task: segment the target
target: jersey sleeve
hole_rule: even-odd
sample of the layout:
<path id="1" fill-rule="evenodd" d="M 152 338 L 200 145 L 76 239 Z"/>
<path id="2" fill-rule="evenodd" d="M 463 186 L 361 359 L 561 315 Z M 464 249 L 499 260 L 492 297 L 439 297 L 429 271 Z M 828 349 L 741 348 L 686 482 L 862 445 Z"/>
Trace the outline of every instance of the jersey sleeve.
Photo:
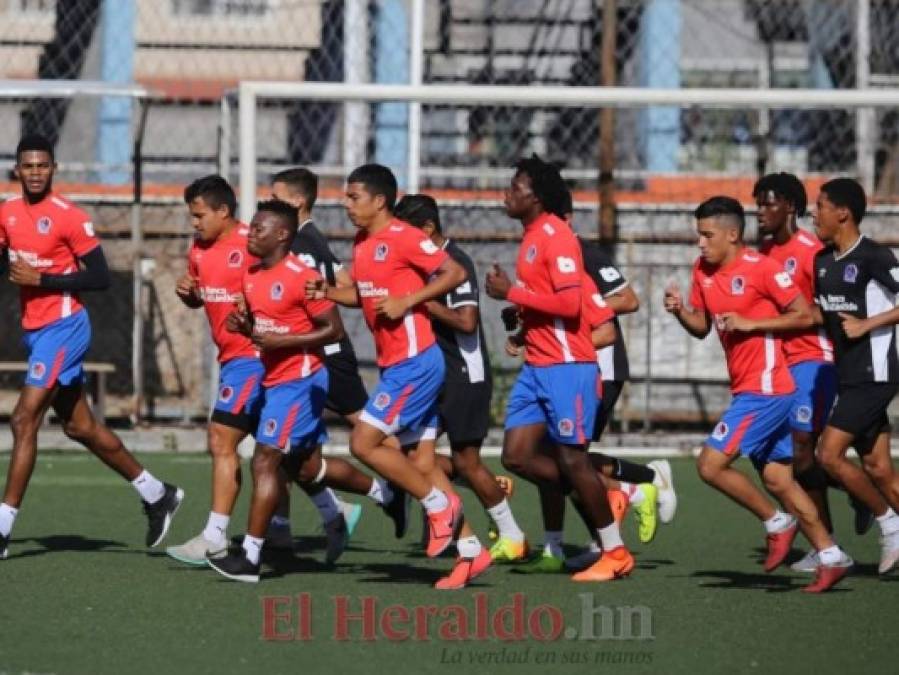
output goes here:
<path id="1" fill-rule="evenodd" d="M 583 262 L 580 247 L 574 237 L 552 237 L 548 239 L 544 261 L 553 289 L 559 291 L 568 288 L 577 287 L 582 284 Z"/>
<path id="2" fill-rule="evenodd" d="M 606 297 L 620 291 L 626 287 L 628 283 L 624 276 L 608 255 L 597 245 L 590 243 L 584 243 L 582 247 L 585 270 L 597 286 L 599 293 Z"/>
<path id="3" fill-rule="evenodd" d="M 64 239 L 76 257 L 81 257 L 101 244 L 94 231 L 93 224 L 86 213 L 82 212 L 76 212 L 68 222 L 64 234 Z"/>
<path id="4" fill-rule="evenodd" d="M 199 271 L 195 255 L 197 247 L 196 242 L 193 242 L 188 253 L 188 259 L 187 272 L 191 277 L 196 278 L 199 276 Z"/>
<path id="5" fill-rule="evenodd" d="M 340 261 L 333 253 L 324 237 L 318 236 L 310 237 L 297 236 L 292 243 L 291 250 L 307 266 L 315 269 L 325 276 L 328 283 L 332 285 L 336 283 L 336 272 L 342 268 Z"/>
<path id="6" fill-rule="evenodd" d="M 760 283 L 765 294 L 769 296 L 781 310 L 785 308 L 799 296 L 801 292 L 788 273 L 772 260 L 768 259 L 759 265 L 758 272 Z"/>
<path id="7" fill-rule="evenodd" d="M 310 317 L 315 317 L 327 312 L 335 306 L 333 302 L 324 298 L 310 300 L 305 297 L 305 288 L 307 280 L 317 280 L 323 278 L 315 271 L 309 268 L 300 276 L 300 283 L 296 286 L 299 290 L 297 297 L 298 303 L 302 305 Z"/>
<path id="8" fill-rule="evenodd" d="M 692 308 L 697 311 L 706 311 L 706 307 L 704 297 L 701 288 L 701 284 L 699 272 L 699 266 L 698 264 L 694 266 L 691 283 L 691 290 L 689 299 L 689 303 Z"/>
<path id="9" fill-rule="evenodd" d="M 888 248 L 884 246 L 880 246 L 875 249 L 873 259 L 869 265 L 870 273 L 873 279 L 878 282 L 893 294 L 899 294 L 899 264 L 893 252 Z"/>
<path id="10" fill-rule="evenodd" d="M 592 330 L 615 318 L 615 312 L 606 304 L 601 293 L 591 278 L 585 278 L 585 310 L 586 318 Z"/>
<path id="11" fill-rule="evenodd" d="M 467 278 L 464 282 L 448 293 L 447 298 L 447 304 L 448 308 L 453 309 L 464 306 L 478 306 L 478 295 L 477 276 L 472 261 L 466 257 L 459 258 L 453 258 L 466 270 Z"/>
<path id="12" fill-rule="evenodd" d="M 403 256 L 405 260 L 410 266 L 428 276 L 434 273 L 448 257 L 445 251 L 436 246 L 424 233 L 408 225 L 400 239 Z"/>

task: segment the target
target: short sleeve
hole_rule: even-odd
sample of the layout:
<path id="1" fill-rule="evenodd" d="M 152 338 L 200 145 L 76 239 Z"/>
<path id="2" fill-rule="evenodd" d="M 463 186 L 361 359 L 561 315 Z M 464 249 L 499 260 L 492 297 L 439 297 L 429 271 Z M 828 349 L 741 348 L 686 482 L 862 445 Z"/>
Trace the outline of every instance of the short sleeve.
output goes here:
<path id="1" fill-rule="evenodd" d="M 464 282 L 448 293 L 447 298 L 447 306 L 451 309 L 463 306 L 478 306 L 478 293 L 477 278 L 473 264 L 469 258 L 465 257 L 459 258 L 454 258 L 466 271 L 467 278 Z"/>
<path id="2" fill-rule="evenodd" d="M 607 305 L 601 293 L 596 286 L 592 279 L 588 278 L 585 281 L 585 312 L 587 320 L 591 329 L 594 329 L 603 324 L 614 319 L 615 315 L 614 311 Z"/>
<path id="3" fill-rule="evenodd" d="M 199 271 L 196 259 L 197 247 L 196 242 L 193 242 L 188 253 L 188 264 L 187 269 L 188 273 L 191 277 L 196 278 L 199 276 Z"/>
<path id="4" fill-rule="evenodd" d="M 545 263 L 553 289 L 557 291 L 572 287 L 576 287 L 582 285 L 583 263 L 580 247 L 574 237 L 553 236 L 547 239 Z"/>
<path id="5" fill-rule="evenodd" d="M 403 257 L 410 266 L 422 273 L 427 277 L 434 273 L 448 257 L 446 253 L 438 247 L 422 232 L 408 225 L 399 239 Z"/>
<path id="6" fill-rule="evenodd" d="M 689 303 L 692 308 L 697 311 L 706 311 L 706 306 L 701 287 L 701 283 L 698 263 L 693 270 L 691 285 L 691 291 L 689 299 Z"/>
<path id="7" fill-rule="evenodd" d="M 760 277 L 760 283 L 765 294 L 771 298 L 779 308 L 783 309 L 795 300 L 801 293 L 800 289 L 794 282 L 788 272 L 770 260 L 770 264 L 763 264 L 759 266 L 758 273 Z"/>
<path id="8" fill-rule="evenodd" d="M 899 265 L 893 252 L 889 248 L 882 246 L 875 248 L 874 258 L 869 266 L 871 277 L 887 289 L 894 294 L 899 294 Z"/>
<path id="9" fill-rule="evenodd" d="M 607 254 L 594 244 L 585 243 L 582 247 L 585 270 L 597 286 L 599 292 L 605 297 L 621 291 L 628 283 L 624 276 Z"/>
<path id="10" fill-rule="evenodd" d="M 302 231 L 292 242 L 291 251 L 307 266 L 315 269 L 324 276 L 330 285 L 336 283 L 336 271 L 343 267 L 328 245 L 327 240 L 317 232 L 312 236 L 304 236 Z"/>
<path id="11" fill-rule="evenodd" d="M 64 236 L 66 242 L 76 257 L 82 257 L 101 244 L 96 236 L 93 225 L 88 216 L 82 212 L 78 212 L 68 221 Z"/>

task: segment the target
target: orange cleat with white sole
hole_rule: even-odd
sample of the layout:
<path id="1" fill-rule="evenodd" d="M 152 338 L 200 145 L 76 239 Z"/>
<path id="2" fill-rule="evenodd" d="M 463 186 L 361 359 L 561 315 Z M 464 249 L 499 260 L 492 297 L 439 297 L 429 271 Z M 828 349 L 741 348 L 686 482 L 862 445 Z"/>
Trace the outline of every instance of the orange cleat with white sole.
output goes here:
<path id="1" fill-rule="evenodd" d="M 792 524 L 779 532 L 769 534 L 766 536 L 767 550 L 767 554 L 764 564 L 764 568 L 765 572 L 771 572 L 779 566 L 784 561 L 791 551 L 792 544 L 798 532 L 798 524 L 794 518 Z"/>
<path id="2" fill-rule="evenodd" d="M 450 574 L 440 579 L 435 583 L 434 588 L 441 590 L 452 590 L 464 588 L 471 581 L 482 574 L 490 567 L 492 560 L 490 555 L 486 548 L 482 548 L 480 552 L 474 559 L 457 558 L 456 563 Z"/>
<path id="3" fill-rule="evenodd" d="M 462 514 L 462 503 L 458 495 L 454 493 L 447 493 L 448 506 L 441 511 L 427 514 L 429 529 L 429 535 L 426 550 L 427 557 L 435 557 L 440 555 L 452 542 L 455 533 L 461 522 Z"/>
<path id="4" fill-rule="evenodd" d="M 584 570 L 575 574 L 571 577 L 573 581 L 582 582 L 603 582 L 622 578 L 630 574 L 635 566 L 635 560 L 629 551 L 623 545 L 602 554 L 598 561 Z"/>

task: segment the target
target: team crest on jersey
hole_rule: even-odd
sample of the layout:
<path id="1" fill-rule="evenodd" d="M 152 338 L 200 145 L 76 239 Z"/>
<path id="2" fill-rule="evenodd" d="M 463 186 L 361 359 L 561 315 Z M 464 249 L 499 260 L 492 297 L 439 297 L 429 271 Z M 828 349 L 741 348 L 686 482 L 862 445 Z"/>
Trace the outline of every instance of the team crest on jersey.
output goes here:
<path id="1" fill-rule="evenodd" d="M 560 435 L 565 436 L 569 436 L 573 435 L 574 431 L 574 424 L 571 419 L 563 418 L 558 423 L 558 430 Z"/>
<path id="2" fill-rule="evenodd" d="M 390 395 L 384 392 L 380 392 L 375 398 L 373 403 L 374 407 L 378 410 L 383 410 L 390 404 L 391 400 Z"/>
<path id="3" fill-rule="evenodd" d="M 420 242 L 420 247 L 426 254 L 431 255 L 435 254 L 439 251 L 438 247 L 429 239 L 425 239 Z"/>
<path id="4" fill-rule="evenodd" d="M 387 243 L 381 243 L 377 245 L 375 250 L 374 259 L 377 262 L 383 262 L 387 257 L 389 250 Z"/>
<path id="5" fill-rule="evenodd" d="M 31 366 L 30 370 L 30 374 L 31 378 L 36 379 L 42 379 L 46 373 L 46 367 L 44 363 L 39 361 L 35 361 Z"/>
<path id="6" fill-rule="evenodd" d="M 280 282 L 275 282 L 272 286 L 270 292 L 270 296 L 272 300 L 278 301 L 282 299 L 284 290 L 283 284 Z"/>
<path id="7" fill-rule="evenodd" d="M 234 389 L 229 385 L 223 385 L 220 389 L 219 396 L 219 400 L 226 403 L 232 399 L 234 393 Z"/>
<path id="8" fill-rule="evenodd" d="M 535 245 L 531 245 L 528 249 L 526 253 L 526 261 L 532 264 L 536 257 L 537 253 L 537 249 Z"/>
<path id="9" fill-rule="evenodd" d="M 720 421 L 713 430 L 712 434 L 712 438 L 718 441 L 720 441 L 727 437 L 729 431 L 729 427 L 724 421 Z"/>
<path id="10" fill-rule="evenodd" d="M 776 282 L 780 287 L 785 289 L 789 288 L 793 285 L 792 280 L 790 276 L 787 272 L 778 272 L 774 277 Z"/>
<path id="11" fill-rule="evenodd" d="M 273 436 L 277 429 L 278 424 L 276 419 L 270 418 L 265 421 L 263 429 L 265 435 L 269 436 Z"/>
<path id="12" fill-rule="evenodd" d="M 745 279 L 741 276 L 734 276 L 731 281 L 731 289 L 732 295 L 743 295 L 745 291 Z"/>
<path id="13" fill-rule="evenodd" d="M 857 265 L 853 263 L 849 263 L 844 270 L 843 276 L 843 280 L 848 283 L 855 283 L 858 275 L 858 269 Z"/>
<path id="14" fill-rule="evenodd" d="M 788 257 L 784 262 L 784 268 L 786 272 L 792 276 L 795 275 L 796 270 L 797 266 L 797 261 L 795 257 Z"/>
<path id="15" fill-rule="evenodd" d="M 803 423 L 809 423 L 812 418 L 812 409 L 808 406 L 804 405 L 798 407 L 796 413 L 796 418 L 798 422 Z"/>
<path id="16" fill-rule="evenodd" d="M 242 265 L 243 259 L 243 254 L 240 250 L 236 249 L 230 252 L 228 256 L 227 262 L 228 266 L 234 268 L 238 268 Z"/>
<path id="17" fill-rule="evenodd" d="M 37 231 L 41 234 L 45 235 L 49 233 L 51 229 L 52 223 L 51 219 L 45 216 L 40 218 L 37 222 Z"/>

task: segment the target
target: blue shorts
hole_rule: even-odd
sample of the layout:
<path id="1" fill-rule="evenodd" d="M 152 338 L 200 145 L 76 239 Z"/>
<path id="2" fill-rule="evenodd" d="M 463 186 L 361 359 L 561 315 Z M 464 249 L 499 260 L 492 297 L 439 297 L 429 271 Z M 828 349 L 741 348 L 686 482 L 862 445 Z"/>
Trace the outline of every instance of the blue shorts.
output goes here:
<path id="1" fill-rule="evenodd" d="M 214 411 L 231 415 L 245 415 L 254 417 L 258 415 L 263 396 L 262 383 L 265 372 L 262 362 L 258 359 L 249 357 L 233 359 L 223 364 L 220 370 L 218 392 L 214 407 Z"/>
<path id="2" fill-rule="evenodd" d="M 359 419 L 389 435 L 396 435 L 402 446 L 436 438 L 439 421 L 438 398 L 444 381 L 445 365 L 444 357 L 439 347 L 435 344 L 423 352 L 383 370 L 380 381 L 368 400 Z"/>
<path id="3" fill-rule="evenodd" d="M 837 376 L 834 364 L 821 361 L 804 361 L 788 367 L 796 385 L 790 419 L 791 429 L 807 432 L 820 432 L 825 426 L 836 397 L 837 383 Z"/>
<path id="4" fill-rule="evenodd" d="M 736 395 L 705 443 L 709 446 L 728 455 L 732 455 L 738 451 L 750 459 L 757 468 L 774 461 L 787 461 L 792 459 L 793 451 L 790 423 L 790 413 L 793 402 L 793 394 L 777 396 L 742 393 Z"/>
<path id="5" fill-rule="evenodd" d="M 24 343 L 29 353 L 28 369 L 24 385 L 50 389 L 58 383 L 63 386 L 83 383 L 83 372 L 82 365 L 91 342 L 91 329 L 88 313 L 84 310 L 80 310 L 73 315 L 58 320 L 41 328 L 24 332 Z"/>
<path id="6" fill-rule="evenodd" d="M 595 425 L 595 418 L 601 397 L 601 384 L 600 373 L 596 363 L 569 363 L 556 365 L 535 367 L 525 363 L 508 397 L 505 429 L 534 424 L 546 424 L 549 436 L 560 444 L 578 446 L 589 444 Z"/>
<path id="7" fill-rule="evenodd" d="M 314 373 L 307 377 L 263 388 L 263 400 L 258 427 L 255 438 L 258 443 L 277 448 L 286 453 L 295 450 L 306 450 L 311 449 L 325 442 L 328 437 L 322 417 L 328 390 L 328 374 L 326 368 L 322 367 Z"/>

